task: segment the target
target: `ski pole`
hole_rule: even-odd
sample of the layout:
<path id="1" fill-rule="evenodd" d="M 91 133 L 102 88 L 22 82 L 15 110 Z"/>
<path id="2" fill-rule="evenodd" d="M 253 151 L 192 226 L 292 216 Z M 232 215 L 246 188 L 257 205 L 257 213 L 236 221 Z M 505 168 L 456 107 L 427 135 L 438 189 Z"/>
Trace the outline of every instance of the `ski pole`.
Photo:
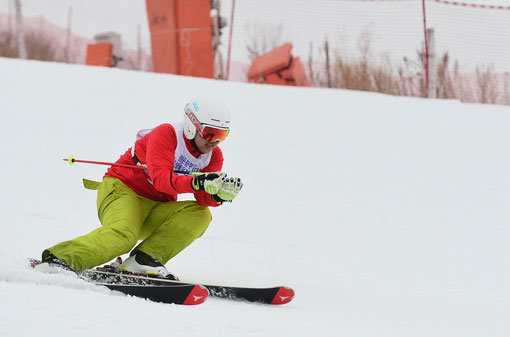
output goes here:
<path id="1" fill-rule="evenodd" d="M 85 160 L 80 160 L 76 159 L 72 156 L 69 157 L 62 160 L 69 162 L 70 165 L 74 165 L 76 163 L 83 163 L 101 165 L 113 166 L 129 168 L 134 169 L 138 169 L 145 170 L 148 168 L 144 166 L 143 166 L 124 164 L 108 162 L 93 161 Z M 178 170 L 173 170 L 174 173 L 192 175 L 200 175 L 203 173 L 199 172 L 193 172 Z"/>
<path id="2" fill-rule="evenodd" d="M 103 162 L 96 161 L 80 160 L 76 159 L 72 156 L 68 158 L 63 159 L 64 161 L 68 161 L 70 165 L 74 165 L 76 162 L 80 163 L 84 163 L 102 165 L 114 166 L 130 168 L 135 169 L 141 169 L 145 171 L 146 167 L 136 165 L 120 164 L 119 163 Z"/>

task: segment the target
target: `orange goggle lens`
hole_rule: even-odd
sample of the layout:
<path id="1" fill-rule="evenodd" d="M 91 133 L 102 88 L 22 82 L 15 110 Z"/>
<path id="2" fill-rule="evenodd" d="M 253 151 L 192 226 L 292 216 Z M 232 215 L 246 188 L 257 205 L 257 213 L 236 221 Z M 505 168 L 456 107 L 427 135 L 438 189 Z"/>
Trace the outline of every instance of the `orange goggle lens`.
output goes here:
<path id="1" fill-rule="evenodd" d="M 229 134 L 229 130 L 219 129 L 214 128 L 206 126 L 201 133 L 202 137 L 209 142 L 219 141 L 220 142 L 224 140 L 227 136 Z"/>

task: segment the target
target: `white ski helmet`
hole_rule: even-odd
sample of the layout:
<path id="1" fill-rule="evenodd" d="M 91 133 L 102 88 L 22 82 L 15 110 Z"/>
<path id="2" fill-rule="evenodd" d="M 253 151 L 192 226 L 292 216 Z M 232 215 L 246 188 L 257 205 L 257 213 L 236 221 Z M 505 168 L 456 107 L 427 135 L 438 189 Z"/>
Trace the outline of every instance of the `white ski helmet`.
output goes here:
<path id="1" fill-rule="evenodd" d="M 227 136 L 230 130 L 230 114 L 228 109 L 224 103 L 217 99 L 209 96 L 199 96 L 192 99 L 185 105 L 184 112 L 184 135 L 190 140 L 195 138 L 197 131 L 199 132 L 202 137 L 209 141 L 223 141 Z"/>

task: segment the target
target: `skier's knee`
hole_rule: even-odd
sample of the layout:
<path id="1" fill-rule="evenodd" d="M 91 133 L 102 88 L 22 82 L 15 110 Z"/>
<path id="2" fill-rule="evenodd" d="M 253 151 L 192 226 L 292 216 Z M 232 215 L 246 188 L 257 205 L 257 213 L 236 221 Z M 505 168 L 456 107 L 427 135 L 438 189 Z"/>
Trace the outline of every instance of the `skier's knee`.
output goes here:
<path id="1" fill-rule="evenodd" d="M 196 239 L 197 238 L 201 237 L 204 233 L 212 220 L 212 215 L 208 207 L 202 207 L 202 209 L 198 210 L 197 213 L 198 218 L 193 229 L 193 235 Z"/>
<path id="2" fill-rule="evenodd" d="M 201 222 L 206 223 L 207 225 L 211 222 L 212 218 L 212 216 L 211 212 L 208 207 L 197 205 L 197 206 L 193 208 L 192 212 L 194 217 Z"/>
<path id="3" fill-rule="evenodd" d="M 113 229 L 115 236 L 116 245 L 117 245 L 123 248 L 124 253 L 128 252 L 135 246 L 138 241 L 138 235 L 128 228 L 117 228 Z"/>

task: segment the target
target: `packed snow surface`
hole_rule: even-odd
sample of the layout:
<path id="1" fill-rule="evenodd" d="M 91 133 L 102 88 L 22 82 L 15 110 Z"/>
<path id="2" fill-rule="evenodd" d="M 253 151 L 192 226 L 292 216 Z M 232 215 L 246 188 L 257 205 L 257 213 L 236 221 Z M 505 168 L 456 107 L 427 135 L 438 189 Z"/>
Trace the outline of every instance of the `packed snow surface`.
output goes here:
<path id="1" fill-rule="evenodd" d="M 506 106 L 474 105 L 452 101 L 397 97 L 353 91 L 255 85 L 176 76 L 42 62 L 0 59 L 0 95 L 2 159 L 0 182 L 2 233 L 0 280 L 0 336 L 233 336 L 506 337 L 510 335 L 510 108 Z M 100 225 L 95 211 L 95 192 L 83 189 L 80 178 L 101 180 L 105 166 L 78 164 L 71 166 L 61 160 L 73 154 L 76 159 L 114 161 L 132 144 L 138 130 L 182 119 L 184 102 L 200 92 L 214 95 L 225 101 L 232 111 L 232 133 L 222 145 L 226 173 L 243 178 L 245 186 L 234 203 L 213 209 L 213 221 L 205 235 L 166 265 L 184 281 L 251 286 L 289 285 L 297 291 L 294 301 L 281 307 L 210 299 L 202 305 L 191 307 L 156 303 L 115 293 L 68 276 L 39 274 L 28 268 L 27 257 L 39 257 L 42 249 L 86 233 Z"/>

